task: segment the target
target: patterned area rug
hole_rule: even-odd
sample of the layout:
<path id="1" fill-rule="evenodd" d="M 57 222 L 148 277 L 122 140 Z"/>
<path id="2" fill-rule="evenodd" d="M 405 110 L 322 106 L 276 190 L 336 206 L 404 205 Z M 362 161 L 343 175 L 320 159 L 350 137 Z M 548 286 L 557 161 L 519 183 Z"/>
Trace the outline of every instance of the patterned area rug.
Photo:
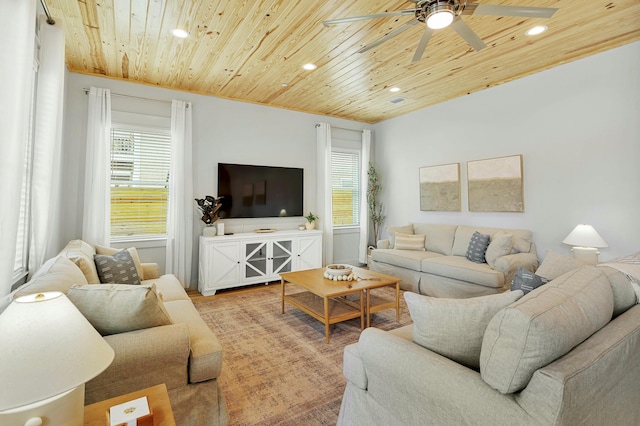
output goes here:
<path id="1" fill-rule="evenodd" d="M 360 333 L 360 320 L 356 319 L 332 325 L 330 343 L 326 344 L 324 325 L 290 305 L 285 304 L 285 313 L 281 314 L 280 284 L 272 284 L 244 291 L 194 299 L 195 306 L 204 320 L 221 341 L 224 352 L 222 373 L 219 381 L 228 406 L 231 425 L 335 425 L 337 420 L 346 381 L 342 373 L 343 351 L 345 346 L 358 340 Z M 401 322 L 396 321 L 395 310 L 391 309 L 373 314 L 371 326 L 387 330 L 411 323 L 404 299 L 401 294 Z M 377 290 L 385 297 L 392 298 L 393 288 L 384 288 Z"/>

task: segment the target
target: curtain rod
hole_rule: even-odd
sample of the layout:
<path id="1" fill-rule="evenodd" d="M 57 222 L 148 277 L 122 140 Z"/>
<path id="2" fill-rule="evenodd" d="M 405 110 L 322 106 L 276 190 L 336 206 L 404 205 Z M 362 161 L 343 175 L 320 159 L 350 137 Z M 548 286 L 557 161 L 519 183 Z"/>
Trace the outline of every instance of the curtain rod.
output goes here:
<path id="1" fill-rule="evenodd" d="M 129 98 L 142 100 L 158 102 L 171 104 L 171 101 L 149 98 L 130 95 L 111 92 L 111 96 L 116 96 Z M 85 95 L 89 93 L 90 89 L 88 88 L 84 88 L 82 89 L 85 94 Z M 188 108 L 188 103 L 187 106 Z"/>
<path id="2" fill-rule="evenodd" d="M 55 21 L 52 16 L 50 12 L 46 3 L 46 0 L 40 0 L 40 2 L 44 10 L 45 14 L 47 18 L 47 23 L 50 25 L 54 25 L 55 23 Z"/>

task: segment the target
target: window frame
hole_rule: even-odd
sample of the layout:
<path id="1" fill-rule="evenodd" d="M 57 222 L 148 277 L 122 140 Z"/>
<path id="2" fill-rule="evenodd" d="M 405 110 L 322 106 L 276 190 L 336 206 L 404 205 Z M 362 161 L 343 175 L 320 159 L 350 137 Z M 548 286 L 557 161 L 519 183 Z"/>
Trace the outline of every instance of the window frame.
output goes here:
<path id="1" fill-rule="evenodd" d="M 331 188 L 332 196 L 332 204 L 333 202 L 333 170 L 334 166 L 333 155 L 335 153 L 357 154 L 357 172 L 353 175 L 358 178 L 358 185 L 356 186 L 360 197 L 362 197 L 361 190 L 361 186 L 359 181 L 360 177 L 361 158 L 362 154 L 361 149 L 357 149 L 348 147 L 336 146 L 332 146 L 331 150 L 332 160 L 331 164 L 332 184 Z M 359 231 L 360 227 L 359 221 L 361 219 L 359 214 L 355 215 L 357 219 L 356 223 L 345 225 L 337 225 L 333 223 L 333 212 L 331 220 L 333 230 L 335 234 L 344 234 Z M 359 202 L 353 205 L 359 210 L 360 207 Z M 333 205 L 332 207 L 332 213 L 333 211 Z"/>

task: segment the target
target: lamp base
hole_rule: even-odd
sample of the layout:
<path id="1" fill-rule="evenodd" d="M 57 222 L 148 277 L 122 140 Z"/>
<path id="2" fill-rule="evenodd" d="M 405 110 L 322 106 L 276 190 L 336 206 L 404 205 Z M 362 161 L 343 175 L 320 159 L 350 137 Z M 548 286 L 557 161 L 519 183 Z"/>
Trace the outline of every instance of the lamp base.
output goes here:
<path id="1" fill-rule="evenodd" d="M 84 394 L 85 387 L 83 383 L 80 386 L 68 391 L 50 398 L 20 407 L 0 412 L 0 424 L 5 425 L 51 425 L 82 426 L 84 422 Z"/>
<path id="2" fill-rule="evenodd" d="M 595 265 L 599 263 L 598 256 L 599 252 L 596 248 L 586 247 L 573 247 L 572 249 L 573 257 L 578 260 L 586 264 Z"/>

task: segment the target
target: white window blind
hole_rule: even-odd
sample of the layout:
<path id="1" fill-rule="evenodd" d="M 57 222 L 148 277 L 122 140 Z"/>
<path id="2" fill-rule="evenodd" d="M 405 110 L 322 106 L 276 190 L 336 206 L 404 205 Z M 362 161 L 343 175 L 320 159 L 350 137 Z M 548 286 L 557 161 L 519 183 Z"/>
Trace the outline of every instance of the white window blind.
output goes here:
<path id="1" fill-rule="evenodd" d="M 170 149 L 170 133 L 165 130 L 138 130 L 125 127 L 119 128 L 115 123 L 111 133 L 111 237 L 116 239 L 125 237 L 150 236 L 166 236 L 167 204 L 169 189 Z"/>
<path id="2" fill-rule="evenodd" d="M 333 216 L 332 218 L 334 227 L 347 226 L 359 226 L 360 186 L 360 152 L 353 150 L 342 150 L 334 149 L 332 152 L 332 204 Z"/>

